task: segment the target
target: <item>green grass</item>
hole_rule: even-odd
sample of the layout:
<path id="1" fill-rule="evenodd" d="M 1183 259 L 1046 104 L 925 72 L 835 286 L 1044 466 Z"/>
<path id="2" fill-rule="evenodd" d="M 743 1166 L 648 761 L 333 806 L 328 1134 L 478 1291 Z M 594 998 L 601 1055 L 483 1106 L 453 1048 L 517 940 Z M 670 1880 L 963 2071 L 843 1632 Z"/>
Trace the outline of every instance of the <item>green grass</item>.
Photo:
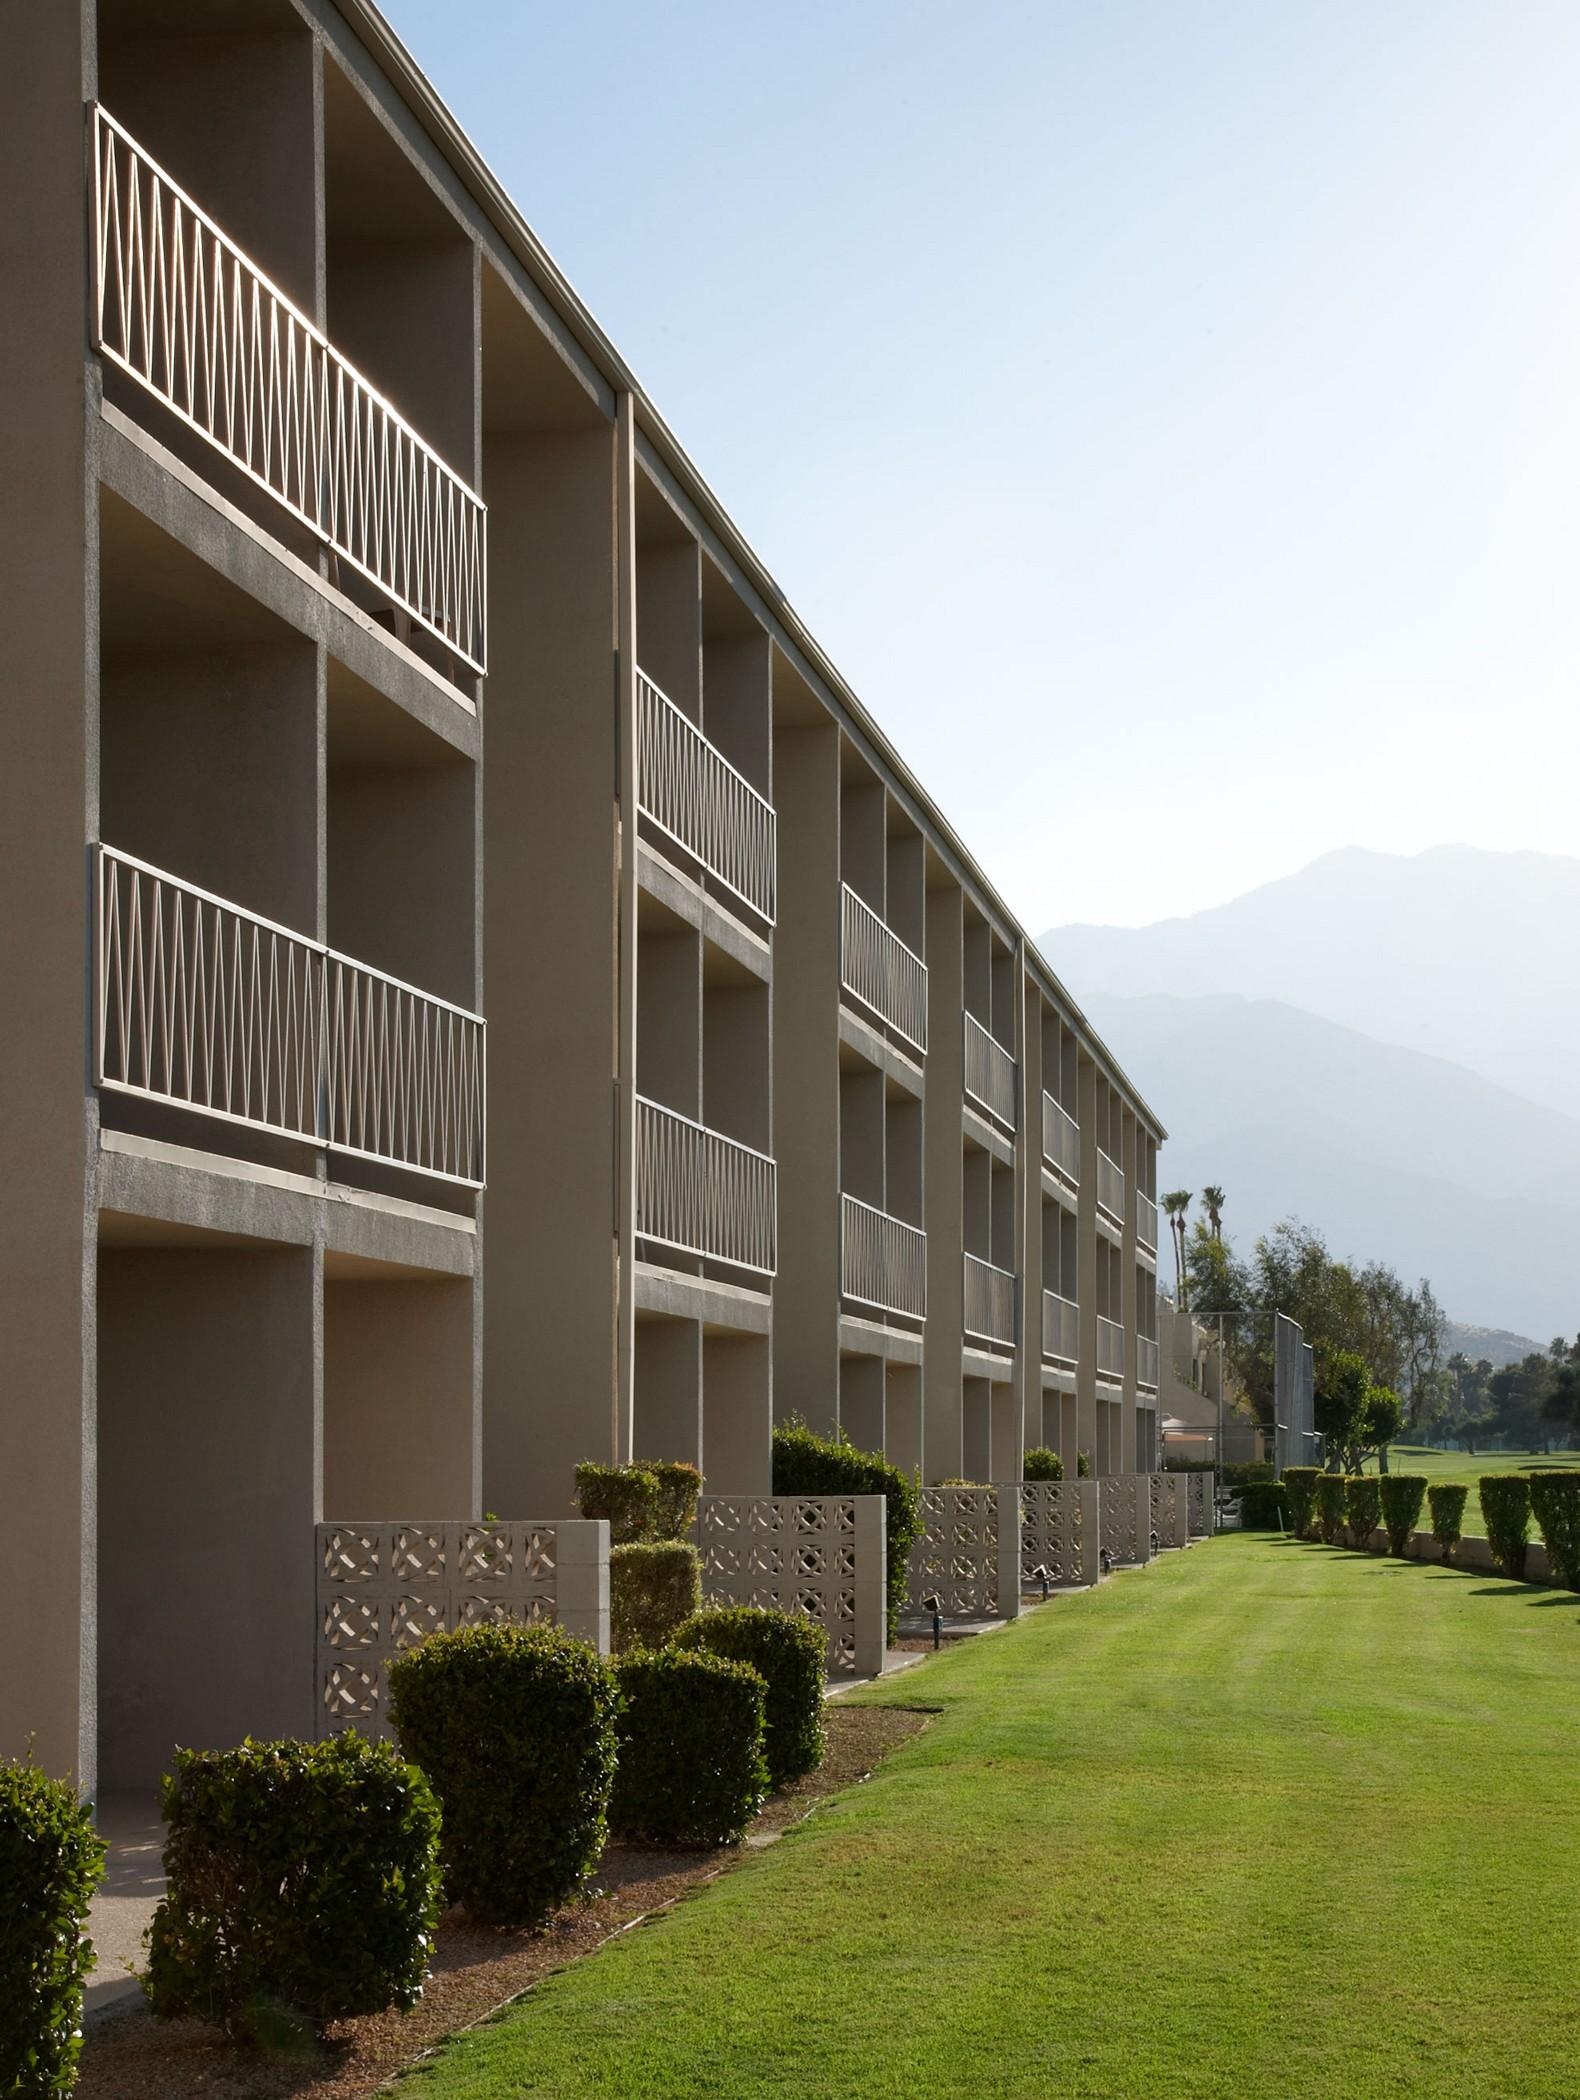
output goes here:
<path id="1" fill-rule="evenodd" d="M 499 2020 L 457 2041 L 400 2089 L 408 2100 L 905 2100 L 1184 2100 L 1481 2094 L 1575 2100 L 1580 1999 L 1580 1802 L 1574 1748 L 1580 1717 L 1580 1599 L 1439 1568 L 1233 1534 L 1043 1609 L 860 1697 L 941 1708 L 928 1730 L 774 1846 L 611 1947 L 550 1979 Z"/>
<path id="2" fill-rule="evenodd" d="M 1479 1499 L 1479 1479 L 1484 1475 L 1496 1473 L 1528 1473 L 1534 1469 L 1580 1466 L 1580 1452 L 1564 1451 L 1543 1456 L 1511 1451 L 1484 1452 L 1473 1455 L 1460 1451 L 1443 1451 L 1396 1444 L 1389 1449 L 1391 1471 L 1423 1474 L 1430 1480 L 1448 1479 L 1467 1482 L 1469 1490 L 1461 1528 L 1466 1536 L 1486 1535 Z M 1423 1506 L 1421 1529 L 1430 1529 L 1430 1512 Z"/>

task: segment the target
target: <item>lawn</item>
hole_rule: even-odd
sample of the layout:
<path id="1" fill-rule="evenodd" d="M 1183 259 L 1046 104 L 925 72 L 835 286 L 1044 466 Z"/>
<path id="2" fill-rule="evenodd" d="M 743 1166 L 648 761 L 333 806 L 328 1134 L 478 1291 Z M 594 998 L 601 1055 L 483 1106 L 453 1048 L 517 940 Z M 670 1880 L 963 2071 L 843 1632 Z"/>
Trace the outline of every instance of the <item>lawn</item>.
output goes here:
<path id="1" fill-rule="evenodd" d="M 1479 1480 L 1483 1475 L 1495 1473 L 1528 1473 L 1534 1469 L 1580 1466 L 1580 1452 L 1563 1451 L 1544 1456 L 1512 1451 L 1481 1452 L 1475 1455 L 1460 1451 L 1444 1451 L 1396 1444 L 1390 1448 L 1390 1470 L 1424 1475 L 1430 1480 L 1449 1479 L 1466 1481 L 1469 1490 L 1462 1525 L 1466 1536 L 1486 1535 L 1479 1500 Z M 1430 1529 L 1430 1512 L 1423 1508 L 1421 1528 Z"/>
<path id="2" fill-rule="evenodd" d="M 1580 2093 L 1580 1802 L 1574 1748 L 1580 1717 L 1580 1597 L 1245 1533 L 1229 1535 L 1049 1606 L 859 1697 L 938 1707 L 929 1730 L 774 1846 L 652 1923 L 546 1982 L 498 2021 L 457 2041 L 399 2088 L 405 2100 L 960 2100 L 1199 2100 L 1475 2093 L 1567 2100 Z"/>

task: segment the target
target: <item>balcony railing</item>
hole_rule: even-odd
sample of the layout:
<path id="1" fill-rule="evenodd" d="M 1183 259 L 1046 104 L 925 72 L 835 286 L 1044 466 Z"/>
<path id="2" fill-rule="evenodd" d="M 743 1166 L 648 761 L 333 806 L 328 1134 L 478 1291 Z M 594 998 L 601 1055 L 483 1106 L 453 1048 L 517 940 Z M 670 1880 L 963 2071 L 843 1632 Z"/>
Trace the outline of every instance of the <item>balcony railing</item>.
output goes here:
<path id="1" fill-rule="evenodd" d="M 484 1181 L 485 1027 L 482 1019 L 108 846 L 97 849 L 94 922 L 95 1078 L 99 1086 L 476 1188 Z"/>
<path id="2" fill-rule="evenodd" d="M 926 1233 L 846 1193 L 842 1197 L 842 1289 L 845 1297 L 876 1310 L 921 1321 L 926 1311 Z"/>
<path id="3" fill-rule="evenodd" d="M 776 816 L 771 805 L 644 673 L 637 672 L 638 799 L 642 813 L 762 919 L 772 924 L 775 914 L 776 862 Z"/>
<path id="4" fill-rule="evenodd" d="M 1008 1129 L 1016 1129 L 1016 1060 L 971 1013 L 964 1013 L 964 1089 L 969 1096 Z"/>
<path id="5" fill-rule="evenodd" d="M 100 106 L 93 109 L 94 175 L 93 337 L 97 347 L 221 452 L 473 671 L 485 669 L 486 518 L 483 503 L 294 305 Z"/>
<path id="6" fill-rule="evenodd" d="M 656 1103 L 639 1098 L 636 1103 L 636 1237 L 683 1253 L 713 1259 L 771 1276 L 776 1270 L 776 1164 L 772 1158 Z"/>
<path id="7" fill-rule="evenodd" d="M 921 1054 L 927 1049 L 927 969 L 923 962 L 847 884 L 842 886 L 842 982 L 844 989 L 891 1026 Z"/>
<path id="8" fill-rule="evenodd" d="M 1102 1316 L 1097 1317 L 1096 1368 L 1099 1375 L 1114 1380 L 1122 1380 L 1125 1368 L 1125 1335 L 1122 1325 Z"/>
<path id="9" fill-rule="evenodd" d="M 1138 1386 L 1156 1391 L 1160 1380 L 1160 1346 L 1158 1340 L 1142 1335 L 1137 1336 L 1137 1367 L 1136 1374 Z"/>
<path id="10" fill-rule="evenodd" d="M 1100 1209 L 1107 1213 L 1113 1223 L 1122 1230 L 1124 1222 L 1125 1198 L 1125 1177 L 1122 1169 L 1106 1152 L 1097 1148 L 1097 1202 Z"/>
<path id="11" fill-rule="evenodd" d="M 1138 1242 L 1155 1254 L 1158 1246 L 1158 1207 L 1155 1201 L 1139 1188 L 1136 1193 L 1136 1234 Z"/>
<path id="12" fill-rule="evenodd" d="M 1044 1089 L 1042 1097 L 1043 1120 L 1042 1147 L 1044 1160 L 1072 1187 L 1078 1187 L 1080 1175 L 1080 1132 L 1078 1122 Z"/>
<path id="13" fill-rule="evenodd" d="M 1016 1275 L 967 1252 L 964 1256 L 964 1330 L 970 1337 L 1013 1347 L 1016 1341 Z"/>
<path id="14" fill-rule="evenodd" d="M 1045 1358 L 1075 1365 L 1079 1358 L 1080 1315 L 1077 1303 L 1045 1289 L 1042 1302 L 1043 1336 L 1042 1343 Z"/>

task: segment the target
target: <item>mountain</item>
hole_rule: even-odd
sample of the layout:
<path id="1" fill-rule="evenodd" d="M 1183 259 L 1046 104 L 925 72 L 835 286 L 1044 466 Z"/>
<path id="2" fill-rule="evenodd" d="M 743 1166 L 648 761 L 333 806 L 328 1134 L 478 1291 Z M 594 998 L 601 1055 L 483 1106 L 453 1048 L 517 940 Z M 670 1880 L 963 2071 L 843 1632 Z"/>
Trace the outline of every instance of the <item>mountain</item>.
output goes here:
<path id="1" fill-rule="evenodd" d="M 1530 1337 L 1512 1333 L 1506 1330 L 1464 1325 L 1446 1318 L 1443 1324 L 1442 1350 L 1445 1360 L 1457 1352 L 1463 1353 L 1470 1362 L 1489 1361 L 1495 1370 L 1521 1362 L 1531 1353 L 1545 1353 L 1545 1345 Z"/>
<path id="2" fill-rule="evenodd" d="M 1165 1187 L 1225 1186 L 1225 1227 L 1242 1250 L 1284 1216 L 1295 1216 L 1321 1229 L 1334 1253 L 1389 1261 L 1409 1282 L 1426 1275 L 1446 1307 L 1544 1338 L 1580 1326 L 1574 1250 L 1580 1243 L 1580 1121 L 1555 1113 L 1448 1060 L 1377 1040 L 1279 1001 L 1224 996 L 1098 996 L 1083 1001 L 1090 1016 L 1171 1131 L 1161 1168 Z"/>
<path id="3" fill-rule="evenodd" d="M 1344 848 L 1219 907 L 1135 929 L 1072 924 L 1044 935 L 1040 946 L 1085 1006 L 1097 995 L 1168 994 L 1183 998 L 1218 993 L 1281 1001 L 1385 1041 L 1452 1060 L 1520 1094 L 1569 1114 L 1580 1100 L 1575 1071 L 1580 1034 L 1580 858 L 1446 846 L 1407 856 Z"/>

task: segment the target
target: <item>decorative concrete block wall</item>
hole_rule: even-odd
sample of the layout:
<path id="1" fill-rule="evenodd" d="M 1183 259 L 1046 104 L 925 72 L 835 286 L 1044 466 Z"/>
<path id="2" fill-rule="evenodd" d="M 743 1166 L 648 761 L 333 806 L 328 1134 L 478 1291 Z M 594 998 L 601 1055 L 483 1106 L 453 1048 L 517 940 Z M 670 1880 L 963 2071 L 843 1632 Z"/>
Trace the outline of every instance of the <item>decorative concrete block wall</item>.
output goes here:
<path id="1" fill-rule="evenodd" d="M 880 1675 L 886 1656 L 886 1541 L 884 1497 L 874 1495 L 843 1497 L 704 1496 L 700 1498 L 696 1531 L 701 1556 L 703 1596 L 709 1604 L 753 1604 L 806 1615 L 825 1627 L 830 1675 L 838 1678 Z"/>
<path id="2" fill-rule="evenodd" d="M 907 1609 L 922 1614 L 926 1596 L 938 1595 L 944 1616 L 976 1618 L 1013 1618 L 1019 1615 L 1021 1591 L 1020 1489 L 1012 1484 L 974 1488 L 928 1487 L 920 1492 L 924 1535 L 912 1551 L 908 1568 Z"/>
<path id="3" fill-rule="evenodd" d="M 1157 1476 L 1132 1474 L 1109 1475 L 1098 1482 L 1101 1544 L 1114 1565 L 1146 1564 L 1152 1557 L 1152 1518 L 1149 1482 Z"/>
<path id="4" fill-rule="evenodd" d="M 1040 1587 L 1032 1571 L 1044 1565 L 1055 1588 L 1093 1585 L 1099 1580 L 1099 1483 L 1089 1478 L 1056 1482 L 1035 1482 L 1022 1485 L 1021 1582 L 1026 1591 Z"/>
<path id="5" fill-rule="evenodd" d="M 606 1654 L 609 1648 L 608 1524 L 601 1519 L 503 1522 L 421 1521 L 322 1524 L 316 1527 L 318 1727 L 321 1736 L 351 1727 L 371 1736 L 389 1736 L 386 1697 L 388 1662 L 432 1633 L 494 1622 L 553 1623 Z"/>
<path id="6" fill-rule="evenodd" d="M 1188 1535 L 1193 1538 L 1211 1535 L 1213 1526 L 1212 1490 L 1213 1474 L 1203 1472 L 1193 1472 L 1178 1476 L 1186 1483 L 1188 1514 Z"/>
<path id="7" fill-rule="evenodd" d="M 1151 1527 L 1160 1550 L 1185 1548 L 1189 1541 L 1186 1476 L 1168 1473 L 1156 1473 L 1149 1476 L 1150 1486 Z"/>

